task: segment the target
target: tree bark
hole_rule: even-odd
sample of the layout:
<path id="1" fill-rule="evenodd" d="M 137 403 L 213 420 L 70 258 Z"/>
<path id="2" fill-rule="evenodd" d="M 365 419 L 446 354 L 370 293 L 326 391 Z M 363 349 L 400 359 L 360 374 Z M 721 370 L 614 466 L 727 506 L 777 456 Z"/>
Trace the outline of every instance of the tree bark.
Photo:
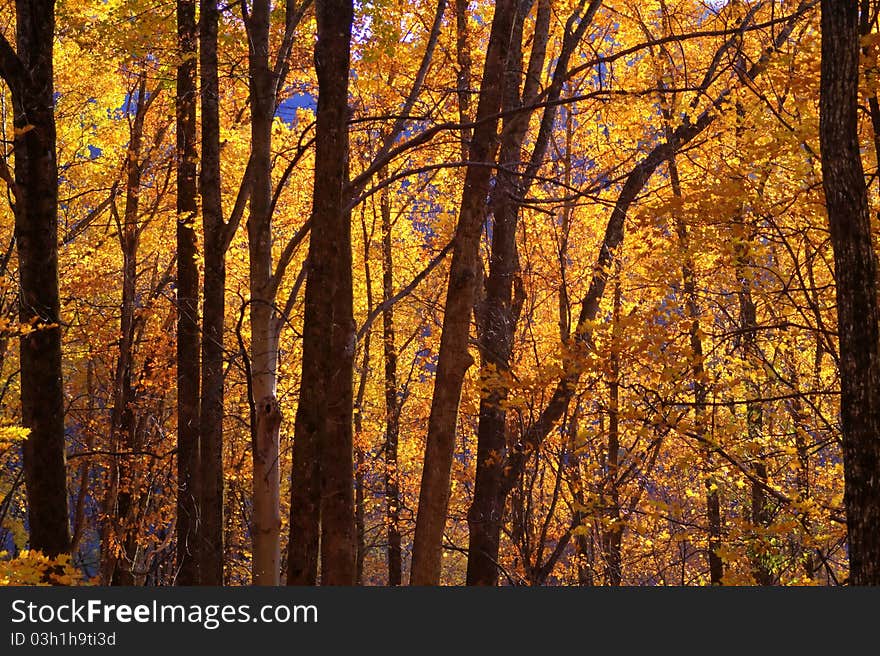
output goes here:
<path id="1" fill-rule="evenodd" d="M 315 55 L 319 92 L 316 122 L 316 145 L 312 219 L 305 298 L 302 379 L 295 429 L 291 501 L 291 534 L 288 583 L 313 584 L 316 579 L 318 537 L 317 530 L 320 521 L 321 584 L 327 585 L 352 585 L 356 577 L 356 547 L 354 518 L 352 420 L 353 395 L 352 378 L 356 331 L 353 316 L 352 263 L 350 214 L 344 209 L 343 190 L 347 180 L 348 136 L 348 87 L 353 6 L 351 0 L 324 0 L 316 3 L 318 34 Z"/>
<path id="2" fill-rule="evenodd" d="M 503 167 L 496 176 L 492 199 L 492 237 L 489 275 L 485 282 L 485 293 L 478 309 L 479 337 L 482 378 L 474 497 L 468 513 L 469 539 L 467 585 L 496 585 L 498 575 L 497 564 L 501 524 L 505 500 L 500 493 L 506 443 L 506 421 L 507 375 L 521 299 L 513 299 L 514 280 L 519 270 L 516 236 L 519 210 L 516 199 L 521 193 L 519 176 Z M 506 64 L 502 111 L 512 111 L 522 106 L 520 90 L 523 74 L 522 42 L 524 22 L 532 4 L 531 0 L 518 3 Z M 528 124 L 529 112 L 505 118 L 499 158 L 500 166 L 514 169 L 520 163 L 522 144 Z M 538 76 L 543 62 L 549 18 L 549 4 L 542 2 L 533 43 L 536 51 L 531 63 L 537 63 Z M 525 93 L 538 85 L 530 80 Z"/>
<path id="3" fill-rule="evenodd" d="M 226 257 L 228 241 L 227 227 L 223 219 L 220 178 L 219 90 L 217 45 L 219 12 L 216 0 L 200 0 L 200 33 L 199 62 L 201 77 L 201 150 L 200 191 L 202 207 L 204 275 L 202 308 L 201 373 L 201 397 L 199 421 L 200 516 L 199 575 L 202 584 L 217 586 L 223 582 L 224 529 L 223 436 L 222 430 L 224 395 L 223 382 Z"/>
<path id="4" fill-rule="evenodd" d="M 820 138 L 824 188 L 835 262 L 839 342 L 845 493 L 850 565 L 850 583 L 856 585 L 880 585 L 880 511 L 880 442 L 877 438 L 880 433 L 880 333 L 878 329 L 877 264 L 872 241 L 867 192 L 860 155 L 858 132 L 859 54 L 859 16 L 857 3 L 821 0 Z"/>
<path id="5" fill-rule="evenodd" d="M 397 378 L 397 352 L 395 342 L 394 313 L 390 300 L 394 294 L 392 232 L 390 196 L 386 187 L 380 195 L 383 290 L 382 301 L 385 307 L 382 313 L 383 331 L 385 424 L 384 474 L 388 549 L 388 586 L 399 586 L 402 582 L 402 552 L 401 547 L 399 474 L 398 449 L 400 409 Z"/>
<path id="6" fill-rule="evenodd" d="M 620 369 L 620 340 L 619 330 L 621 299 L 620 265 L 617 259 L 615 267 L 615 277 L 612 310 L 612 335 L 610 361 L 610 374 L 607 384 L 609 395 L 607 449 L 605 459 L 605 469 L 600 497 L 605 519 L 601 533 L 601 545 L 605 568 L 604 578 L 606 585 L 614 587 L 622 585 L 622 563 L 621 548 L 624 526 L 621 520 L 620 505 L 619 462 L 620 440 L 619 417 Z"/>
<path id="7" fill-rule="evenodd" d="M 274 323 L 275 313 L 272 289 L 271 132 L 274 111 L 275 89 L 269 58 L 270 0 L 255 0 L 248 18 L 251 121 L 251 157 L 252 173 L 248 227 L 251 342 L 251 383 L 255 412 L 253 426 L 253 554 L 252 573 L 254 585 L 278 585 L 280 573 L 280 515 L 279 438 L 281 411 L 276 396 L 277 374 L 277 339 Z"/>
<path id="8" fill-rule="evenodd" d="M 366 550 L 366 513 L 364 488 L 366 484 L 365 469 L 365 454 L 362 445 L 364 403 L 367 381 L 369 376 L 372 338 L 372 329 L 367 329 L 363 339 L 361 366 L 354 406 L 354 429 L 358 444 L 355 448 L 355 521 L 356 549 L 356 568 L 355 585 L 362 585 Z M 372 274 L 370 263 L 370 254 L 372 243 L 371 232 L 368 228 L 362 211 L 361 219 L 367 316 L 371 316 L 373 311 Z M 375 214 L 373 214 L 373 224 L 375 227 Z"/>
<path id="9" fill-rule="evenodd" d="M 111 469 L 111 492 L 108 496 L 107 519 L 109 531 L 105 532 L 104 582 L 110 585 L 133 585 L 134 555 L 129 548 L 132 528 L 130 524 L 134 493 L 130 454 L 134 450 L 136 425 L 133 406 L 132 372 L 134 353 L 135 314 L 137 266 L 139 243 L 139 219 L 141 184 L 141 155 L 145 115 L 148 107 L 146 84 L 146 74 L 142 74 L 135 93 L 135 111 L 131 125 L 125 165 L 126 179 L 125 206 L 121 222 L 113 204 L 123 259 L 120 310 L 120 336 L 114 383 L 113 405 L 111 413 L 111 443 L 115 451 L 123 453 L 115 456 Z M 122 556 L 121 568 L 117 554 L 121 550 Z"/>
<path id="10" fill-rule="evenodd" d="M 462 125 L 470 123 L 472 61 L 468 35 L 468 0 L 456 0 L 455 5 L 456 27 L 456 54 L 458 67 L 456 73 L 459 120 Z M 470 127 L 463 127 L 460 132 L 462 160 L 467 160 L 470 146 L 472 131 Z"/>
<path id="11" fill-rule="evenodd" d="M 500 534 L 507 494 L 503 484 L 507 442 L 506 417 L 503 402 L 507 395 L 506 375 L 522 299 L 513 295 L 518 267 L 516 236 L 519 214 L 517 199 L 526 195 L 548 148 L 559 97 L 570 57 L 601 4 L 601 0 L 593 0 L 588 5 L 582 0 L 568 20 L 560 54 L 557 59 L 538 136 L 525 175 L 512 172 L 520 164 L 523 144 L 532 112 L 517 112 L 504 122 L 504 137 L 499 158 L 503 168 L 498 173 L 492 198 L 493 226 L 490 268 L 485 285 L 485 297 L 480 310 L 482 329 L 479 337 L 482 360 L 481 376 L 494 378 L 496 382 L 486 398 L 481 398 L 476 479 L 473 503 L 469 511 L 469 531 L 470 539 L 467 582 L 476 585 L 495 585 L 498 575 L 497 566 Z M 506 85 L 502 106 L 505 111 L 514 110 L 533 101 L 539 89 L 549 32 L 550 6 L 546 0 L 540 0 L 537 9 L 530 56 L 521 98 L 519 92 L 522 81 L 522 23 L 531 6 L 529 1 L 520 4 L 507 64 Z"/>
<path id="12" fill-rule="evenodd" d="M 14 109 L 15 238 L 18 252 L 20 294 L 19 321 L 35 329 L 19 338 L 20 351 L 22 422 L 30 431 L 22 449 L 28 511 L 29 547 L 52 557 L 70 551 L 70 539 L 64 425 L 64 400 L 61 363 L 61 338 L 58 272 L 58 176 L 53 88 L 54 0 L 17 0 L 16 5 L 16 31 L 17 53 L 4 37 L 0 36 L 0 73 L 10 87 Z"/>
<path id="13" fill-rule="evenodd" d="M 199 279 L 195 225 L 198 210 L 196 108 L 197 29 L 195 16 L 196 0 L 177 0 L 178 51 L 181 58 L 177 71 L 176 111 L 177 187 L 177 381 L 178 446 L 177 461 L 178 486 L 176 530 L 177 536 L 177 585 L 193 585 L 199 582 L 199 549 L 201 540 L 199 518 L 199 334 L 198 309 Z"/>

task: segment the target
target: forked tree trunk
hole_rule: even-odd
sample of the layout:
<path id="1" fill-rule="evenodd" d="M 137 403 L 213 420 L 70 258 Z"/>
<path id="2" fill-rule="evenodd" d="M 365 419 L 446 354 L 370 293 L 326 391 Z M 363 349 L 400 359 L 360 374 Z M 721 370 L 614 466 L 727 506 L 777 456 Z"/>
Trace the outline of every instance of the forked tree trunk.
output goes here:
<path id="1" fill-rule="evenodd" d="M 134 553 L 128 548 L 131 540 L 134 490 L 134 479 L 130 459 L 134 449 L 136 425 L 133 407 L 132 371 L 134 355 L 135 312 L 141 182 L 141 155 L 145 114 L 148 107 L 146 84 L 146 74 L 142 74 L 136 91 L 135 112 L 131 127 L 125 165 L 126 179 L 125 207 L 121 221 L 113 205 L 116 218 L 122 255 L 122 291 L 120 305 L 120 336 L 114 383 L 113 405 L 111 413 L 111 444 L 116 454 L 110 469 L 111 480 L 106 511 L 107 517 L 103 581 L 109 585 L 133 585 Z"/>
<path id="2" fill-rule="evenodd" d="M 521 304 L 516 302 L 513 295 L 514 281 L 519 269 L 516 236 L 519 209 L 516 199 L 520 193 L 518 176 L 512 171 L 500 170 L 496 176 L 491 205 L 492 217 L 492 237 L 489 275 L 485 282 L 485 293 L 478 310 L 479 336 L 482 384 L 478 427 L 477 460 L 473 500 L 468 513 L 469 539 L 467 585 L 496 585 L 498 573 L 497 562 L 504 500 L 499 493 L 503 469 L 506 443 L 506 414 L 507 384 L 503 377 L 508 375 L 515 328 Z M 518 4 L 507 57 L 502 111 L 513 111 L 521 106 L 520 87 L 523 75 L 523 27 L 532 2 L 525 0 Z M 501 165 L 515 169 L 520 161 L 522 143 L 528 123 L 528 113 L 510 116 L 504 120 L 499 158 Z M 536 46 L 546 42 L 540 33 L 535 38 Z M 539 55 L 543 61 L 543 48 Z"/>
<path id="3" fill-rule="evenodd" d="M 601 4 L 601 0 L 581 0 L 567 21 L 565 35 L 548 92 L 548 101 L 525 175 L 513 173 L 521 161 L 522 148 L 532 111 L 515 112 L 505 119 L 499 160 L 504 167 L 498 172 L 492 198 L 493 226 L 491 255 L 481 311 L 480 345 L 482 360 L 481 376 L 495 380 L 486 398 L 481 399 L 476 477 L 474 497 L 469 513 L 469 533 L 470 537 L 467 582 L 474 585 L 495 585 L 498 575 L 497 565 L 501 528 L 507 493 L 504 483 L 506 447 L 508 440 L 503 402 L 508 394 L 505 376 L 509 370 L 510 353 L 522 302 L 515 283 L 518 270 L 516 236 L 519 214 L 518 198 L 527 196 L 535 175 L 543 163 L 556 113 L 556 102 L 560 95 L 569 59 Z M 523 23 L 532 3 L 527 0 L 520 2 L 506 65 L 503 111 L 509 112 L 533 102 L 539 90 L 548 39 L 551 8 L 546 0 L 539 0 L 532 40 L 532 48 L 520 99 L 520 91 L 523 75 L 522 37 Z"/>
<path id="4" fill-rule="evenodd" d="M 491 171 L 485 164 L 492 162 L 497 138 L 498 113 L 501 106 L 504 82 L 504 71 L 515 12 L 515 0 L 496 0 L 476 117 L 477 123 L 470 145 L 469 160 L 475 164 L 467 168 L 448 284 L 440 347 L 424 459 L 414 540 L 411 585 L 437 585 L 440 581 L 443 531 L 445 526 L 450 490 L 450 479 L 461 389 L 466 371 L 473 362 L 468 346 L 472 311 L 481 269 L 479 242 L 485 215 L 485 199 L 489 190 Z"/>

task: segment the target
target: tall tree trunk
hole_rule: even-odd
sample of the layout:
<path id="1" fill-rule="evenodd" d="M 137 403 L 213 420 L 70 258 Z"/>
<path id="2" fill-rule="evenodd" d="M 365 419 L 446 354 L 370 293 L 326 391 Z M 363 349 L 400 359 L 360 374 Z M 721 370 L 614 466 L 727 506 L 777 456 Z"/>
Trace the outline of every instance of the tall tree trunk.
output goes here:
<path id="1" fill-rule="evenodd" d="M 141 156 L 144 120 L 148 104 L 146 86 L 146 74 L 142 74 L 136 90 L 135 113 L 131 126 L 125 165 L 126 177 L 126 193 L 124 213 L 121 222 L 113 204 L 123 259 L 119 349 L 114 380 L 113 406 L 111 413 L 111 443 L 116 454 L 111 469 L 112 476 L 110 502 L 107 513 L 111 531 L 104 536 L 111 542 L 105 545 L 104 582 L 113 585 L 133 585 L 134 554 L 128 548 L 130 537 L 135 491 L 130 459 L 134 449 L 136 425 L 133 406 L 132 372 L 134 352 L 135 313 L 141 179 Z M 122 554 L 122 564 L 118 556 L 117 552 Z"/>
<path id="2" fill-rule="evenodd" d="M 508 371 L 513 339 L 522 303 L 521 292 L 515 285 L 518 266 L 516 239 L 519 210 L 516 199 L 526 196 L 536 173 L 543 161 L 552 131 L 547 126 L 552 126 L 569 58 L 601 3 L 595 0 L 588 4 L 582 0 L 566 24 L 566 33 L 549 90 L 548 105 L 542 117 L 541 126 L 525 176 L 512 172 L 521 164 L 522 150 L 531 112 L 517 112 L 505 119 L 499 160 L 502 165 L 492 195 L 493 229 L 489 276 L 485 284 L 485 295 L 480 312 L 481 376 L 496 380 L 487 398 L 481 398 L 475 492 L 469 515 L 470 540 L 467 582 L 476 585 L 495 585 L 498 575 L 497 566 L 500 534 L 507 494 L 503 484 L 506 453 L 506 412 L 503 408 L 508 383 L 503 379 Z M 519 3 L 507 60 L 502 107 L 504 111 L 511 111 L 533 102 L 539 90 L 548 39 L 551 9 L 548 0 L 540 0 L 536 14 L 530 57 L 521 96 L 520 91 L 523 75 L 522 37 L 523 23 L 532 3 L 527 0 Z"/>
<path id="3" fill-rule="evenodd" d="M 356 339 L 353 312 L 351 236 L 350 215 L 344 209 L 343 190 L 347 180 L 348 137 L 348 86 L 353 5 L 351 0 L 319 0 L 316 4 L 318 31 L 315 59 L 319 90 L 316 125 L 315 174 L 304 322 L 302 380 L 295 430 L 291 501 L 291 540 L 288 583 L 313 584 L 316 578 L 317 548 L 317 524 L 320 520 L 321 583 L 325 585 L 353 585 L 356 575 L 356 548 L 354 516 L 352 447 L 353 363 Z"/>
<path id="4" fill-rule="evenodd" d="M 386 187 L 381 191 L 380 200 L 382 244 L 383 303 L 384 307 L 382 314 L 383 332 L 385 423 L 384 476 L 388 549 L 388 586 L 399 586 L 402 582 L 402 561 L 400 515 L 401 504 L 399 482 L 398 444 L 399 434 L 400 402 L 398 397 L 397 366 L 393 305 L 390 301 L 394 293 L 393 274 L 394 261 L 393 257 L 390 195 Z"/>
<path id="5" fill-rule="evenodd" d="M 610 374 L 607 385 L 609 391 L 607 452 L 605 458 L 605 470 L 600 499 L 604 512 L 604 518 L 601 543 L 605 567 L 605 583 L 610 586 L 620 586 L 622 579 L 622 565 L 621 548 L 624 526 L 621 520 L 619 482 L 619 459 L 620 441 L 619 418 L 620 366 L 620 342 L 619 327 L 621 302 L 620 261 L 616 259 L 612 311 L 612 333 L 610 363 Z"/>
<path id="6" fill-rule="evenodd" d="M 177 536 L 177 585 L 193 585 L 199 582 L 199 565 L 198 550 L 200 546 L 199 501 L 199 340 L 198 307 L 199 279 L 195 225 L 198 210 L 197 195 L 196 102 L 197 34 L 195 0 L 177 0 L 178 51 L 181 59 L 177 71 L 176 112 L 177 184 L 177 393 L 178 434 L 177 471 L 178 480 L 176 532 Z"/>
<path id="7" fill-rule="evenodd" d="M 16 0 L 16 31 L 17 53 L 4 37 L 0 36 L 0 73 L 10 87 L 14 109 L 15 144 L 15 236 L 18 253 L 20 294 L 19 321 L 36 329 L 20 337 L 20 350 L 22 423 L 30 432 L 24 443 L 23 460 L 28 511 L 29 547 L 51 556 L 69 552 L 70 536 L 64 431 L 64 402 L 61 362 L 61 341 L 57 235 L 58 211 L 58 176 L 54 111 L 53 76 L 54 0 Z"/>
<path id="8" fill-rule="evenodd" d="M 481 272 L 479 241 L 485 216 L 485 199 L 489 190 L 491 171 L 485 164 L 492 163 L 504 84 L 504 72 L 515 12 L 515 0 L 496 0 L 476 117 L 477 123 L 470 146 L 469 159 L 474 165 L 467 168 L 448 284 L 439 355 L 427 435 L 414 540 L 411 580 L 412 585 L 437 585 L 440 581 L 442 543 L 450 492 L 450 479 L 461 389 L 466 371 L 473 362 L 468 347 L 472 309 Z"/>
<path id="9" fill-rule="evenodd" d="M 372 329 L 369 328 L 363 338 L 362 357 L 356 396 L 354 403 L 354 430 L 359 442 L 355 447 L 355 524 L 356 546 L 356 568 L 355 585 L 362 585 L 364 564 L 366 553 L 365 532 L 365 501 L 364 488 L 366 481 L 364 474 L 365 464 L 365 455 L 361 439 L 363 428 L 364 400 L 370 367 L 370 358 L 372 339 Z M 373 311 L 372 276 L 370 263 L 371 231 L 367 229 L 363 211 L 361 220 L 367 316 L 371 316 Z M 373 215 L 373 226 L 375 226 L 375 215 Z"/>
<path id="10" fill-rule="evenodd" d="M 200 543 L 198 547 L 200 582 L 205 585 L 223 585 L 224 525 L 223 440 L 222 426 L 224 397 L 223 381 L 226 257 L 228 239 L 222 211 L 220 176 L 219 92 L 217 47 L 219 14 L 217 0 L 200 0 L 200 36 L 199 61 L 201 76 L 201 157 L 200 188 L 204 242 L 204 266 L 202 335 L 201 350 L 201 396 L 199 426 Z"/>
<path id="11" fill-rule="evenodd" d="M 839 342 L 845 490 L 850 566 L 850 583 L 857 585 L 880 585 L 880 509 L 880 421 L 880 331 L 878 327 L 877 275 L 876 255 L 873 248 L 866 187 L 861 160 L 858 134 L 859 52 L 859 15 L 857 3 L 821 0 L 820 138 L 824 188 L 835 262 Z"/>
<path id="12" fill-rule="evenodd" d="M 478 310 L 482 389 L 479 416 L 477 456 L 474 495 L 468 514 L 469 537 L 467 585 L 496 585 L 498 573 L 497 563 L 504 498 L 499 494 L 506 446 L 506 412 L 507 384 L 503 379 L 509 372 L 509 363 L 521 300 L 513 298 L 514 277 L 519 273 L 516 234 L 519 208 L 516 199 L 520 193 L 518 175 L 504 167 L 496 176 L 496 185 L 493 191 L 491 209 L 493 215 L 490 271 L 485 283 L 485 294 Z M 523 27 L 532 2 L 523 0 L 518 5 L 507 57 L 502 111 L 513 111 L 521 106 L 520 89 L 523 73 Z M 501 166 L 515 169 L 520 162 L 522 143 L 528 123 L 528 113 L 505 118 L 499 160 Z M 547 42 L 538 31 L 534 42 L 538 48 Z"/>
<path id="13" fill-rule="evenodd" d="M 276 395 L 277 375 L 277 340 L 275 326 L 274 296 L 272 292 L 271 133 L 274 110 L 275 86 L 269 62 L 270 0 L 254 0 L 248 20 L 251 121 L 251 156 L 252 174 L 248 225 L 251 341 L 251 380 L 255 417 L 252 421 L 253 467 L 253 554 L 252 573 L 254 585 L 278 585 L 280 573 L 280 527 L 279 431 L 282 416 Z"/>
<path id="14" fill-rule="evenodd" d="M 312 233 L 310 242 L 308 287 L 320 295 L 326 293 L 332 309 L 331 323 L 321 335 L 327 339 L 328 356 L 319 366 L 326 367 L 324 406 L 325 417 L 324 430 L 319 433 L 321 496 L 321 585 L 352 585 L 355 579 L 356 555 L 353 499 L 352 424 L 353 393 L 352 386 L 353 362 L 356 340 L 356 328 L 353 316 L 353 294 L 350 214 L 344 210 L 343 190 L 348 180 L 348 91 L 353 4 L 352 0 L 319 0 L 316 5 L 318 24 L 318 42 L 316 46 L 316 67 L 319 83 L 319 97 L 316 121 L 316 158 Z M 325 270 L 318 264 L 318 272 L 312 280 L 317 260 L 329 264 Z"/>
<path id="15" fill-rule="evenodd" d="M 458 107 L 460 124 L 464 125 L 470 122 L 472 63 L 468 34 L 468 0 L 455 0 L 456 32 L 456 54 L 458 67 L 456 74 Z M 462 127 L 460 134 L 462 160 L 467 161 L 471 141 L 472 129 L 468 127 Z"/>

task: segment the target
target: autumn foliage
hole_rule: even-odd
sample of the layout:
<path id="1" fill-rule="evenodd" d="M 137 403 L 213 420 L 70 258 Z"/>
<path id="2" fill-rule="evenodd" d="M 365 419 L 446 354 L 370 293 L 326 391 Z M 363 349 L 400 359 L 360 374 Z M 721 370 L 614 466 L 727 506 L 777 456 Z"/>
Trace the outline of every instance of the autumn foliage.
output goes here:
<path id="1" fill-rule="evenodd" d="M 22 287 L 15 226 L 23 191 L 14 166 L 25 141 L 7 72 L 0 90 L 0 478 L 0 584 L 77 583 L 136 585 L 289 583 L 420 584 L 585 585 L 840 585 L 850 577 L 841 398 L 842 367 L 834 252 L 826 209 L 819 127 L 822 38 L 819 0 L 663 0 L 249 1 L 237 3 L 137 0 L 55 0 L 54 54 L 59 322 L 21 321 Z M 17 346 L 33 331 L 60 332 L 70 549 L 46 564 L 30 539 L 23 444 L 29 437 L 19 401 L 27 369 Z M 880 4 L 861 2 L 857 132 L 873 232 L 877 229 L 880 110 L 877 100 Z M 24 0 L 0 0 L 1 56 L 14 58 Z"/>

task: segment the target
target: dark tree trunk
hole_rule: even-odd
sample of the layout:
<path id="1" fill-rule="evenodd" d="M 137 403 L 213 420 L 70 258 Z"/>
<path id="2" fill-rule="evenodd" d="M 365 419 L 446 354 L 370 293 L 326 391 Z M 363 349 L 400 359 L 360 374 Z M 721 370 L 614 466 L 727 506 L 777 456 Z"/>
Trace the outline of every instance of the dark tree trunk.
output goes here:
<path id="1" fill-rule="evenodd" d="M 310 584 L 316 581 L 318 526 L 320 520 L 321 583 L 325 585 L 353 585 L 356 575 L 356 549 L 353 488 L 352 408 L 353 404 L 352 373 L 356 338 L 353 310 L 351 235 L 350 216 L 344 209 L 343 191 L 347 178 L 348 138 L 348 87 L 353 6 L 351 0 L 323 0 L 316 3 L 318 31 L 315 59 L 319 90 L 316 124 L 315 183 L 305 299 L 302 380 L 295 430 L 291 501 L 291 533 L 288 583 Z"/>
<path id="2" fill-rule="evenodd" d="M 200 187 L 204 241 L 204 263 L 201 382 L 201 397 L 199 423 L 200 515 L 199 574 L 201 583 L 208 585 L 223 585 L 223 551 L 224 547 L 223 514 L 222 420 L 223 414 L 223 343 L 225 304 L 225 256 L 227 245 L 222 211 L 220 181 L 219 92 L 217 50 L 218 9 L 216 0 L 200 0 L 200 40 L 199 57 L 201 73 L 201 112 L 202 118 Z"/>
<path id="3" fill-rule="evenodd" d="M 216 0 L 200 0 L 200 20 L 201 118 L 202 122 L 200 187 L 204 241 L 204 263 L 201 382 L 201 398 L 199 422 L 200 513 L 199 576 L 203 585 L 223 585 L 224 529 L 223 440 L 222 428 L 224 396 L 223 381 L 225 294 L 225 256 L 228 243 L 227 228 L 223 220 L 220 179 L 219 93 L 217 39 L 219 13 Z"/>
<path id="4" fill-rule="evenodd" d="M 610 374 L 607 385 L 609 391 L 607 452 L 605 458 L 605 469 L 600 500 L 604 510 L 604 518 L 601 541 L 605 570 L 604 582 L 610 586 L 620 586 L 622 579 L 622 565 L 621 548 L 624 526 L 621 520 L 620 506 L 619 461 L 620 439 L 619 413 L 620 377 L 620 343 L 619 326 L 621 301 L 620 268 L 618 259 L 615 267 L 616 271 L 613 298 L 612 321 L 612 335 L 610 361 Z"/>
<path id="5" fill-rule="evenodd" d="M 382 191 L 380 200 L 382 244 L 383 302 L 385 306 L 382 313 L 383 329 L 385 424 L 384 477 L 386 504 L 388 551 L 388 586 L 399 586 L 402 582 L 402 561 L 400 519 L 400 505 L 398 450 L 400 408 L 397 379 L 397 352 L 395 342 L 394 313 L 390 299 L 394 295 L 392 233 L 390 197 L 386 187 Z"/>
<path id="6" fill-rule="evenodd" d="M 199 556 L 200 541 L 199 508 L 199 335 L 198 312 L 199 279 L 195 225 L 198 210 L 197 195 L 196 105 L 197 101 L 196 70 L 197 29 L 195 15 L 196 7 L 195 0 L 177 0 L 178 47 L 181 59 L 177 72 L 176 117 L 177 179 L 177 387 L 178 437 L 177 469 L 178 483 L 176 532 L 177 536 L 177 585 L 193 585 L 199 582 Z"/>
<path id="7" fill-rule="evenodd" d="M 131 127 L 125 165 L 126 175 L 126 193 L 124 213 L 120 221 L 113 204 L 123 259 L 120 313 L 120 336 L 114 383 L 113 407 L 111 413 L 111 442 L 114 451 L 119 452 L 111 468 L 111 490 L 107 512 L 110 531 L 105 533 L 104 582 L 114 585 L 132 585 L 134 581 L 132 571 L 135 565 L 134 553 L 129 548 L 132 530 L 133 500 L 136 490 L 132 489 L 134 478 L 131 466 L 131 453 L 134 449 L 136 425 L 133 406 L 132 371 L 134 355 L 135 311 L 138 249 L 139 245 L 139 219 L 141 184 L 141 155 L 145 114 L 149 105 L 146 88 L 146 76 L 142 75 L 136 91 L 135 114 Z M 116 554 L 119 550 L 122 554 L 122 564 Z"/>
<path id="8" fill-rule="evenodd" d="M 835 261 L 839 342 L 845 490 L 850 566 L 850 584 L 880 586 L 880 475 L 880 351 L 878 317 L 876 256 L 872 244 L 867 192 L 860 155 L 858 132 L 859 40 L 859 16 L 857 3 L 821 0 L 821 26 L 822 48 L 820 95 L 820 138 L 825 196 Z"/>
<path id="9" fill-rule="evenodd" d="M 511 170 L 500 170 L 496 176 L 496 183 L 492 198 L 492 239 L 489 275 L 485 282 L 485 294 L 478 310 L 482 384 L 478 431 L 477 460 L 474 495 L 468 514 L 469 537 L 467 585 L 496 585 L 498 575 L 497 564 L 501 526 L 505 498 L 500 494 L 506 444 L 506 412 L 507 384 L 503 377 L 508 376 L 515 329 L 521 304 L 513 296 L 514 280 L 519 271 L 516 235 L 519 209 L 516 199 L 520 194 L 518 176 Z M 525 0 L 518 5 L 507 57 L 502 110 L 513 111 L 521 106 L 520 89 L 523 73 L 522 41 L 525 18 L 531 7 L 531 0 Z M 505 119 L 499 161 L 504 166 L 514 170 L 520 162 L 522 145 L 528 123 L 528 112 Z M 539 32 L 534 42 L 539 49 L 546 41 L 546 35 Z M 543 48 L 539 56 L 543 64 Z"/>
<path id="10" fill-rule="evenodd" d="M 53 87 L 53 42 L 55 22 L 53 0 L 17 0 L 16 5 L 16 28 L 17 54 L 4 37 L 0 36 L 0 73 L 10 87 L 15 114 L 15 235 L 18 252 L 20 295 L 19 320 L 37 329 L 20 337 L 22 423 L 30 432 L 23 449 L 30 548 L 52 556 L 70 551 L 70 537 L 64 431 L 64 401 L 61 364 L 61 341 L 57 238 L 58 182 Z"/>
<path id="11" fill-rule="evenodd" d="M 456 22 L 456 53 L 458 68 L 456 72 L 458 106 L 460 123 L 464 125 L 470 122 L 471 92 L 471 73 L 472 67 L 470 47 L 468 40 L 468 0 L 456 0 L 455 8 Z M 464 126 L 460 132 L 462 160 L 467 160 L 472 132 L 471 128 Z"/>
<path id="12" fill-rule="evenodd" d="M 513 296 L 518 265 L 516 238 L 519 208 L 515 199 L 526 196 L 548 148 L 559 97 L 570 57 L 600 5 L 601 0 L 593 0 L 588 4 L 582 0 L 566 23 L 566 34 L 556 63 L 540 128 L 525 175 L 512 173 L 521 162 L 523 144 L 531 112 L 519 112 L 506 119 L 500 161 L 504 166 L 496 178 L 492 209 L 494 218 L 489 276 L 486 281 L 480 340 L 483 376 L 492 371 L 501 371 L 493 390 L 487 390 L 489 397 L 481 399 L 476 482 L 473 503 L 469 512 L 470 544 L 468 570 L 468 584 L 493 585 L 497 582 L 497 565 L 500 533 L 507 493 L 503 482 L 507 439 L 506 430 L 506 413 L 501 406 L 508 392 L 503 376 L 509 369 L 509 358 L 522 300 Z M 539 90 L 548 39 L 551 8 L 547 0 L 539 0 L 530 56 L 521 98 L 519 93 L 522 80 L 522 22 L 530 9 L 531 2 L 521 2 L 508 56 L 503 109 L 509 111 L 533 102 Z"/>
<path id="13" fill-rule="evenodd" d="M 364 400 L 370 367 L 370 359 L 373 329 L 369 328 L 363 338 L 362 358 L 356 397 L 354 403 L 354 429 L 358 444 L 355 449 L 355 517 L 356 553 L 356 568 L 355 585 L 362 585 L 366 551 L 365 500 L 364 487 L 367 481 L 364 475 L 365 465 L 365 455 L 361 439 L 363 428 Z M 373 311 L 372 276 L 370 262 L 370 254 L 372 243 L 371 236 L 362 213 L 361 228 L 362 226 L 364 268 L 367 308 L 367 316 L 371 316 Z M 372 222 L 375 226 L 375 214 Z"/>
<path id="14" fill-rule="evenodd" d="M 461 389 L 466 371 L 473 362 L 468 347 L 472 310 L 481 273 L 479 241 L 485 216 L 485 200 L 489 190 L 491 171 L 488 166 L 468 166 L 466 176 L 449 277 L 440 346 L 421 482 L 413 551 L 411 585 L 437 585 L 440 581 L 442 543 L 450 492 L 450 479 Z M 498 114 L 502 101 L 505 65 L 515 12 L 515 0 L 496 0 L 476 117 L 477 123 L 470 146 L 469 159 L 476 164 L 486 164 L 492 162 L 497 138 Z"/>

